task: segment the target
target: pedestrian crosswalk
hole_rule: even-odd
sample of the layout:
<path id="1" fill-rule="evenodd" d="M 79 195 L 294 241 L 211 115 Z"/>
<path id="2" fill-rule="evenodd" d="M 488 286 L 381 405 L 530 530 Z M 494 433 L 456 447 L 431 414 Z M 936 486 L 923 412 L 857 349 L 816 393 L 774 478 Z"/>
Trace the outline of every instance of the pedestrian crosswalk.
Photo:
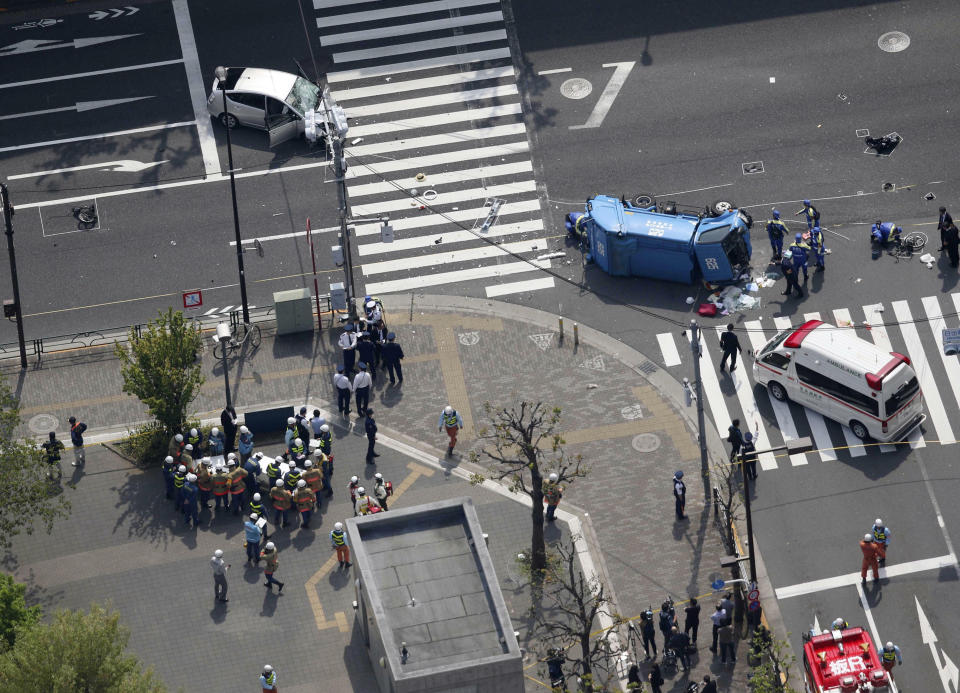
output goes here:
<path id="1" fill-rule="evenodd" d="M 862 305 L 859 309 L 835 308 L 829 314 L 809 313 L 791 318 L 783 316 L 746 320 L 739 324 L 743 352 L 759 350 L 775 335 L 806 320 L 819 319 L 854 330 L 858 335 L 885 350 L 904 354 L 909 357 L 922 389 L 927 422 L 909 435 L 910 448 L 924 447 L 929 444 L 952 444 L 957 442 L 953 426 L 960 412 L 960 361 L 957 356 L 943 353 L 943 330 L 960 327 L 960 293 Z M 733 373 L 717 372 L 720 356 L 719 339 L 724 327 L 703 328 L 701 374 L 705 404 L 715 426 L 724 438 L 733 418 L 740 418 L 741 430 L 753 432 L 757 439 L 756 447 L 761 450 L 782 445 L 787 441 L 805 436 L 811 437 L 815 449 L 808 453 L 779 458 L 769 453 L 761 455 L 758 460 L 763 470 L 856 458 L 894 452 L 899 448 L 893 445 L 863 444 L 848 427 L 794 403 L 780 402 L 768 396 L 765 388 L 754 383 L 749 356 Z M 691 375 L 691 333 L 686 331 L 687 342 L 678 348 L 679 333 L 667 332 L 656 335 L 663 365 L 677 370 L 678 377 Z"/>
<path id="2" fill-rule="evenodd" d="M 518 88 L 501 7 L 497 0 L 314 0 L 320 44 L 334 62 L 326 81 L 349 117 L 346 178 L 352 218 L 372 219 L 388 215 L 395 235 L 392 242 L 380 241 L 380 223 L 358 222 L 354 227 L 357 263 L 366 294 L 398 293 L 429 287 L 454 286 L 465 294 L 495 297 L 553 289 L 549 260 L 536 258 L 549 253 Z"/>

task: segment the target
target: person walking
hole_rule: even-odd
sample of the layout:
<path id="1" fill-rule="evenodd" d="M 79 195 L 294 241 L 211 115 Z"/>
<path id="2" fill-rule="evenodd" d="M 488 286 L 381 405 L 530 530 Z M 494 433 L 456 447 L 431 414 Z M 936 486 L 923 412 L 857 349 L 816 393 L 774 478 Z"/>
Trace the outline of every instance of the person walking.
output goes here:
<path id="1" fill-rule="evenodd" d="M 253 453 L 254 437 L 252 433 L 247 426 L 243 425 L 239 428 L 238 449 L 241 461 L 244 465 Z"/>
<path id="2" fill-rule="evenodd" d="M 278 551 L 273 541 L 268 541 L 260 554 L 260 558 L 265 561 L 265 565 L 264 574 L 266 578 L 264 585 L 272 592 L 272 584 L 278 585 L 278 593 L 281 593 L 285 583 L 275 580 L 274 575 L 278 567 Z"/>
<path id="3" fill-rule="evenodd" d="M 696 598 L 691 598 L 689 603 L 684 610 L 685 615 L 684 628 L 684 632 L 688 634 L 692 632 L 692 644 L 696 647 L 698 634 L 701 608 Z"/>
<path id="4" fill-rule="evenodd" d="M 804 294 L 802 289 L 798 281 L 798 276 L 793 264 L 793 256 L 792 251 L 788 250 L 781 255 L 780 269 L 787 283 L 786 290 L 780 294 L 784 296 L 790 296 L 795 289 L 798 297 L 802 298 Z"/>
<path id="5" fill-rule="evenodd" d="M 388 511 L 388 498 L 393 485 L 391 484 L 389 489 L 381 473 L 377 472 L 374 476 L 374 486 L 373 493 L 377 502 L 383 511 Z"/>
<path id="6" fill-rule="evenodd" d="M 69 417 L 70 429 L 70 436 L 74 454 L 74 460 L 71 464 L 75 467 L 83 467 L 85 463 L 85 455 L 83 434 L 87 429 L 87 424 L 77 421 L 75 416 Z"/>
<path id="7" fill-rule="evenodd" d="M 878 561 L 878 557 L 879 553 L 877 545 L 874 541 L 873 535 L 868 533 L 864 537 L 859 543 L 863 555 L 861 567 L 861 584 L 866 584 L 866 577 L 868 568 L 872 570 L 874 582 L 879 584 Z"/>
<path id="8" fill-rule="evenodd" d="M 353 372 L 356 356 L 357 337 L 353 323 L 347 323 L 344 329 L 338 340 L 338 345 L 342 351 L 342 359 L 345 374 L 349 376 Z"/>
<path id="9" fill-rule="evenodd" d="M 342 522 L 336 522 L 333 529 L 330 534 L 332 547 L 335 551 L 340 568 L 351 567 L 349 546 Z"/>
<path id="10" fill-rule="evenodd" d="M 352 387 L 355 397 L 357 412 L 358 416 L 362 417 L 365 415 L 367 406 L 369 402 L 369 395 L 372 384 L 372 379 L 369 373 L 366 371 L 367 365 L 363 360 L 358 363 L 359 371 L 354 378 Z"/>
<path id="11" fill-rule="evenodd" d="M 275 486 L 271 489 L 270 494 L 272 504 L 274 511 L 274 523 L 277 528 L 286 527 L 288 524 L 288 513 L 290 509 L 292 501 L 292 494 L 284 486 L 284 481 L 281 479 L 277 479 Z"/>
<path id="12" fill-rule="evenodd" d="M 752 433 L 748 431 L 744 436 L 741 451 L 743 466 L 742 472 L 749 480 L 757 480 L 757 455 Z"/>
<path id="13" fill-rule="evenodd" d="M 55 479 L 58 483 L 62 477 L 61 458 L 61 451 L 65 449 L 64 444 L 56 438 L 56 434 L 53 430 L 48 433 L 48 440 L 41 445 L 43 451 L 42 454 L 43 460 L 47 466 L 47 479 Z"/>
<path id="14" fill-rule="evenodd" d="M 731 449 L 729 458 L 732 463 L 735 460 L 743 445 L 744 440 L 742 432 L 740 428 L 740 419 L 733 419 L 730 426 L 728 428 L 728 435 L 727 442 L 731 444 Z"/>
<path id="15" fill-rule="evenodd" d="M 720 649 L 721 663 L 725 665 L 728 654 L 732 663 L 736 663 L 735 646 L 735 636 L 731 620 L 726 620 L 719 630 L 718 635 L 718 641 Z"/>
<path id="16" fill-rule="evenodd" d="M 945 242 L 945 231 L 954 223 L 952 217 L 947 211 L 946 207 L 941 206 L 939 209 L 939 214 L 937 228 L 940 233 L 941 246 L 940 251 L 944 250 Z"/>
<path id="17" fill-rule="evenodd" d="M 782 254 L 783 248 L 783 240 L 788 232 L 786 225 L 780 218 L 780 212 L 774 208 L 772 211 L 772 219 L 768 220 L 767 230 L 773 253 L 772 260 L 778 260 Z"/>
<path id="18" fill-rule="evenodd" d="M 716 605 L 716 610 L 712 613 L 710 617 L 712 624 L 712 643 L 710 647 L 710 651 L 716 654 L 717 650 L 719 630 L 726 621 L 727 619 L 727 612 L 723 608 L 722 604 L 718 601 Z"/>
<path id="19" fill-rule="evenodd" d="M 264 667 L 259 680 L 262 689 L 262 693 L 278 693 L 277 681 L 278 681 L 277 673 L 271 665 L 267 664 Z"/>
<path id="20" fill-rule="evenodd" d="M 648 677 L 649 683 L 650 681 L 652 693 L 662 693 L 662 687 L 665 683 L 662 673 L 661 667 L 659 663 L 654 663 L 651 667 Z"/>
<path id="21" fill-rule="evenodd" d="M 316 498 L 314 492 L 310 489 L 305 480 L 301 478 L 297 483 L 297 488 L 293 495 L 294 500 L 301 517 L 301 527 L 309 530 L 311 517 L 316 504 Z"/>
<path id="22" fill-rule="evenodd" d="M 223 550 L 217 549 L 211 559 L 215 588 L 215 599 L 222 602 L 229 601 L 227 597 L 228 584 L 227 583 L 227 572 L 231 566 L 223 561 Z"/>
<path id="23" fill-rule="evenodd" d="M 895 665 L 903 663 L 900 648 L 889 640 L 880 651 L 880 655 L 881 663 L 885 670 L 892 676 L 892 671 Z"/>
<path id="24" fill-rule="evenodd" d="M 355 508 L 356 514 L 362 516 L 375 513 L 379 510 L 379 506 L 366 492 L 365 488 L 361 486 L 357 488 Z"/>
<path id="25" fill-rule="evenodd" d="M 882 519 L 876 518 L 871 531 L 877 547 L 878 561 L 880 568 L 885 566 L 887 550 L 890 542 L 891 532 L 889 528 L 884 525 Z"/>
<path id="26" fill-rule="evenodd" d="M 723 355 L 720 363 L 719 370 L 724 372 L 728 357 L 730 360 L 730 370 L 731 374 L 736 368 L 737 354 L 743 351 L 738 338 L 734 330 L 734 326 L 732 323 L 727 325 L 727 331 L 722 334 L 719 340 Z"/>
<path id="27" fill-rule="evenodd" d="M 352 387 L 350 379 L 344 373 L 344 365 L 338 365 L 336 374 L 334 377 L 334 384 L 337 396 L 338 410 L 340 414 L 345 416 L 349 415 L 350 402 L 352 391 Z"/>
<path id="28" fill-rule="evenodd" d="M 404 357 L 404 353 L 400 345 L 395 342 L 396 336 L 394 332 L 389 332 L 386 337 L 386 342 L 382 348 L 381 356 L 383 364 L 387 371 L 391 385 L 395 384 L 395 375 L 397 380 L 401 385 L 403 382 L 403 377 L 401 361 Z"/>
<path id="29" fill-rule="evenodd" d="M 183 501 L 183 512 L 186 525 L 189 526 L 192 520 L 194 530 L 198 529 L 198 492 L 197 481 L 198 477 L 193 472 L 186 475 L 185 482 L 181 493 Z"/>
<path id="30" fill-rule="evenodd" d="M 957 268 L 960 261 L 960 232 L 955 224 L 951 223 L 943 233 L 943 246 L 941 250 L 945 248 L 947 251 L 951 267 Z"/>
<path id="31" fill-rule="evenodd" d="M 550 522 L 555 521 L 555 513 L 558 505 L 562 497 L 563 489 L 559 484 L 559 478 L 557 473 L 553 472 L 549 474 L 548 480 L 542 483 L 542 492 L 546 506 L 545 521 Z"/>
<path id="32" fill-rule="evenodd" d="M 689 671 L 691 664 L 688 648 L 690 643 L 689 636 L 685 633 L 680 631 L 677 626 L 673 626 L 671 630 L 669 641 L 670 647 L 676 654 L 681 664 L 683 671 Z"/>
<path id="33" fill-rule="evenodd" d="M 810 200 L 803 200 L 803 208 L 795 213 L 795 217 L 803 213 L 807 223 L 808 229 L 812 229 L 814 226 L 819 225 L 820 214 L 816 208 L 812 205 Z"/>
<path id="34" fill-rule="evenodd" d="M 366 456 L 366 464 L 374 464 L 374 458 L 381 456 L 374 451 L 376 436 L 378 429 L 375 419 L 373 417 L 373 409 L 366 409 L 365 432 L 367 438 L 368 444 Z"/>
<path id="35" fill-rule="evenodd" d="M 683 481 L 683 473 L 681 469 L 674 473 L 673 482 L 673 494 L 675 498 L 675 506 L 676 518 L 679 520 L 685 519 L 685 501 L 686 487 Z"/>
<path id="36" fill-rule="evenodd" d="M 226 406 L 221 413 L 220 420 L 224 443 L 224 453 L 227 454 L 234 451 L 237 432 L 237 415 L 233 406 Z"/>
<path id="37" fill-rule="evenodd" d="M 376 373 L 376 366 L 375 361 L 376 357 L 375 348 L 369 331 L 362 332 L 356 348 L 358 359 L 362 362 L 366 364 L 372 382 L 375 381 Z"/>
<path id="38" fill-rule="evenodd" d="M 651 658 L 650 651 L 651 647 L 653 651 L 653 657 L 656 658 L 658 653 L 655 638 L 655 629 L 653 612 L 649 610 L 642 614 L 641 621 L 641 637 L 645 655 L 645 659 L 649 660 Z"/>
<path id="39" fill-rule="evenodd" d="M 260 516 L 256 513 L 251 513 L 248 517 L 244 524 L 245 544 L 248 564 L 258 564 L 260 559 L 260 544 L 262 536 L 262 532 L 257 523 Z"/>
<path id="40" fill-rule="evenodd" d="M 460 414 L 451 405 L 447 405 L 441 412 L 438 422 L 438 431 L 446 430 L 449 440 L 447 456 L 452 456 L 454 448 L 457 442 L 457 437 L 459 430 L 463 428 L 463 420 Z"/>

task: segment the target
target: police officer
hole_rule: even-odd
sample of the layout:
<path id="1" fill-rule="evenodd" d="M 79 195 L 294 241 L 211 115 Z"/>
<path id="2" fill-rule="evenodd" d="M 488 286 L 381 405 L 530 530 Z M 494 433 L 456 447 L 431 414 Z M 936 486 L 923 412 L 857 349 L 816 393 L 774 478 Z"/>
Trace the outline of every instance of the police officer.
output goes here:
<path id="1" fill-rule="evenodd" d="M 946 207 L 940 206 L 939 211 L 938 223 L 937 227 L 940 233 L 941 244 L 940 251 L 944 250 L 945 244 L 945 232 L 953 223 L 952 216 L 947 211 Z"/>
<path id="2" fill-rule="evenodd" d="M 345 373 L 348 375 L 353 371 L 356 355 L 357 338 L 353 323 L 348 323 L 345 327 L 343 333 L 339 336 L 338 345 L 342 351 L 343 361 Z"/>
<path id="3" fill-rule="evenodd" d="M 683 473 L 681 469 L 674 473 L 673 482 L 673 494 L 675 498 L 675 509 L 677 520 L 685 519 L 685 500 L 686 488 L 683 480 Z"/>
<path id="4" fill-rule="evenodd" d="M 727 360 L 730 359 L 730 373 L 736 369 L 737 353 L 743 351 L 738 339 L 734 331 L 734 326 L 732 323 L 727 325 L 727 331 L 720 336 L 720 344 L 722 351 L 722 357 L 719 368 L 721 371 L 725 370 Z"/>
<path id="5" fill-rule="evenodd" d="M 345 416 L 349 415 L 350 403 L 352 388 L 351 381 L 344 373 L 344 369 L 343 365 L 338 365 L 336 374 L 334 377 L 334 384 L 337 396 L 338 412 Z"/>
<path id="6" fill-rule="evenodd" d="M 174 476 L 177 466 L 172 455 L 165 456 L 165 458 L 161 466 L 161 470 L 163 475 L 166 491 L 166 499 L 173 499 L 175 494 L 174 481 Z"/>
<path id="7" fill-rule="evenodd" d="M 891 537 L 891 531 L 883 523 L 882 519 L 876 518 L 871 530 L 878 548 L 879 566 L 885 566 L 886 555 Z"/>
<path id="8" fill-rule="evenodd" d="M 814 226 L 811 232 L 810 242 L 810 246 L 815 258 L 815 272 L 821 272 L 825 271 L 825 255 L 826 251 L 823 233 L 819 226 Z"/>
<path id="9" fill-rule="evenodd" d="M 387 342 L 388 332 L 382 320 L 375 325 L 371 331 L 371 340 L 374 346 L 374 362 L 378 365 L 381 361 L 383 348 Z"/>
<path id="10" fill-rule="evenodd" d="M 254 513 L 261 517 L 265 518 L 267 517 L 262 500 L 262 497 L 260 493 L 255 493 L 249 503 L 247 509 L 248 515 Z M 264 536 L 266 539 L 266 528 L 264 528 Z"/>
<path id="11" fill-rule="evenodd" d="M 767 230 L 773 252 L 773 259 L 777 260 L 781 257 L 783 248 L 783 240 L 788 232 L 786 225 L 780 218 L 780 212 L 774 208 L 772 214 L 773 218 L 768 221 Z"/>
<path id="12" fill-rule="evenodd" d="M 884 222 L 877 220 L 871 229 L 871 240 L 877 243 L 883 247 L 886 247 L 889 241 L 893 241 L 895 244 L 899 242 L 902 234 L 902 228 L 891 222 Z"/>
<path id="13" fill-rule="evenodd" d="M 799 280 L 799 272 L 802 268 L 804 277 L 803 280 L 806 284 L 808 277 L 808 252 L 811 247 L 804 242 L 802 234 L 798 233 L 795 236 L 795 241 L 791 244 L 790 249 L 792 254 L 793 266 Z"/>
<path id="14" fill-rule="evenodd" d="M 374 487 L 373 494 L 381 508 L 385 511 L 388 510 L 388 503 L 387 499 L 389 495 L 385 482 L 381 473 L 377 472 L 374 476 Z"/>
<path id="15" fill-rule="evenodd" d="M 734 461 L 743 446 L 744 438 L 740 426 L 740 419 L 733 419 L 730 426 L 728 428 L 728 435 L 727 442 L 731 444 L 730 461 Z"/>
<path id="16" fill-rule="evenodd" d="M 366 458 L 366 464 L 374 464 L 373 458 L 381 456 L 374 451 L 374 447 L 378 428 L 373 416 L 373 409 L 366 409 L 365 431 L 368 442 Z"/>
<path id="17" fill-rule="evenodd" d="M 371 334 L 366 331 L 361 334 L 361 338 L 357 342 L 357 354 L 360 361 L 366 364 L 369 374 L 370 372 L 371 382 L 375 380 L 376 371 L 375 360 L 376 357 L 374 345 L 371 339 Z"/>
<path id="18" fill-rule="evenodd" d="M 247 458 L 243 465 L 243 469 L 246 473 L 246 488 L 248 497 L 252 496 L 259 488 L 259 475 L 261 471 L 260 462 L 263 455 L 259 452 Z"/>
<path id="19" fill-rule="evenodd" d="M 555 519 L 555 511 L 562 497 L 563 490 L 559 483 L 559 478 L 557 473 L 554 472 L 549 474 L 548 480 L 542 486 L 543 494 L 547 504 L 545 520 L 552 523 Z"/>
<path id="20" fill-rule="evenodd" d="M 757 480 L 757 468 L 756 470 L 757 458 L 756 449 L 752 433 L 748 431 L 743 437 L 743 442 L 741 452 L 743 463 L 743 472 L 746 477 L 752 480 Z"/>
<path id="21" fill-rule="evenodd" d="M 802 298 L 804 294 L 798 282 L 797 273 L 794 268 L 792 258 L 792 251 L 788 250 L 782 254 L 780 268 L 787 283 L 786 290 L 780 294 L 784 296 L 790 296 L 795 289 L 798 297 Z"/>
<path id="22" fill-rule="evenodd" d="M 272 489 L 277 480 L 281 478 L 282 470 L 280 465 L 284 462 L 282 456 L 278 456 L 268 464 L 266 469 L 266 473 L 268 480 L 268 487 Z"/>
<path id="23" fill-rule="evenodd" d="M 803 208 L 795 213 L 795 216 L 802 214 L 804 214 L 809 229 L 812 229 L 814 225 L 819 225 L 820 215 L 816 208 L 812 205 L 810 200 L 803 200 Z"/>
<path id="24" fill-rule="evenodd" d="M 367 364 L 363 361 L 358 362 L 359 371 L 354 378 L 352 386 L 353 392 L 354 390 L 358 416 L 364 416 L 366 412 L 372 380 L 370 374 L 366 372 Z"/>
<path id="25" fill-rule="evenodd" d="M 395 375 L 397 380 L 401 385 L 403 382 L 403 378 L 401 361 L 404 357 L 403 351 L 400 345 L 395 342 L 396 336 L 394 332 L 389 332 L 386 338 L 387 342 L 383 345 L 382 352 L 382 356 L 383 364 L 386 369 L 390 379 L 390 385 L 395 384 Z"/>

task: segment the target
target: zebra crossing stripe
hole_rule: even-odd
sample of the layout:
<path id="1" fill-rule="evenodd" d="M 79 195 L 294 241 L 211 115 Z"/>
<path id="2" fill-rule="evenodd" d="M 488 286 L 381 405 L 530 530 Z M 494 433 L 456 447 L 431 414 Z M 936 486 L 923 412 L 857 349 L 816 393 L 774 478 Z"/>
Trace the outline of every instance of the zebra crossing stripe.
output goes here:
<path id="1" fill-rule="evenodd" d="M 731 424 L 731 419 L 725 401 L 724 395 L 720 387 L 717 375 L 713 367 L 713 358 L 710 354 L 705 332 L 700 331 L 700 344 L 703 355 L 701 361 L 703 365 L 700 370 L 702 388 L 705 395 L 717 429 L 720 434 L 722 440 L 726 441 L 726 434 Z M 686 330 L 685 333 L 689 342 L 692 344 L 692 330 Z"/>
<path id="2" fill-rule="evenodd" d="M 346 63 L 367 60 L 378 59 L 389 56 L 424 52 L 449 48 L 453 48 L 473 44 L 508 40 L 505 28 L 491 31 L 459 34 L 452 36 L 401 44 L 386 45 L 377 47 L 332 54 L 332 58 L 335 63 Z"/>
<path id="3" fill-rule="evenodd" d="M 386 94 L 420 90 L 453 85 L 460 85 L 475 81 L 491 80 L 506 78 L 515 78 L 515 71 L 512 65 L 498 66 L 476 70 L 459 72 L 416 79 L 381 83 L 371 86 L 340 89 L 333 90 L 333 94 L 338 102 L 342 104 L 350 100 L 374 97 L 381 97 Z M 351 124 L 351 136 L 355 131 Z"/>
<path id="4" fill-rule="evenodd" d="M 371 204 L 352 205 L 353 214 L 360 216 L 374 216 L 389 212 L 417 209 L 420 205 L 428 204 L 433 207 L 458 203 L 464 201 L 537 192 L 536 180 L 532 180 L 518 181 L 505 184 L 441 193 L 434 198 L 428 201 L 421 197 L 415 198 L 407 196 L 399 199 L 383 200 Z"/>
<path id="5" fill-rule="evenodd" d="M 920 299 L 929 320 L 928 324 L 932 334 L 933 342 L 937 347 L 937 351 L 947 373 L 947 381 L 950 385 L 959 408 L 960 406 L 960 364 L 955 356 L 947 356 L 944 351 L 942 333 L 946 326 L 936 297 L 932 296 Z"/>
<path id="6" fill-rule="evenodd" d="M 491 87 L 469 90 L 457 90 L 433 94 L 426 96 L 394 101 L 385 101 L 359 106 L 353 106 L 349 108 L 349 114 L 351 118 L 362 118 L 390 113 L 411 111 L 467 102 L 518 96 L 518 88 L 516 84 L 504 84 Z"/>
<path id="7" fill-rule="evenodd" d="M 393 141 L 346 147 L 347 154 L 359 157 L 381 154 L 392 154 L 398 151 L 436 146 L 462 145 L 466 143 L 477 141 L 484 141 L 491 138 L 499 137 L 522 136 L 526 139 L 526 131 L 524 123 L 511 124 L 472 129 Z M 459 152 L 454 151 L 446 154 L 449 162 L 457 161 Z"/>
<path id="8" fill-rule="evenodd" d="M 437 1 L 403 5 L 386 8 L 331 15 L 317 18 L 317 23 L 319 27 L 365 22 L 437 12 L 449 12 L 450 10 L 488 4 L 493 4 L 497 0 L 439 0 Z M 315 9 L 329 8 L 333 9 L 349 3 L 342 0 L 314 0 Z M 362 0 L 363 3 L 371 0 Z"/>
<path id="9" fill-rule="evenodd" d="M 492 298 L 505 295 L 529 292 L 530 291 L 552 288 L 556 285 L 553 277 L 547 277 L 530 280 L 487 286 L 485 288 L 486 298 Z"/>
<path id="10" fill-rule="evenodd" d="M 362 165 L 356 163 L 348 168 L 346 178 L 351 179 L 374 175 L 383 176 L 388 173 L 406 170 L 423 171 L 436 166 L 462 163 L 468 161 L 491 159 L 499 159 L 529 153 L 529 143 L 525 139 L 520 141 L 429 155 L 405 159 L 364 161 Z"/>
<path id="11" fill-rule="evenodd" d="M 464 222 L 479 225 L 478 220 L 485 218 L 488 207 L 480 206 L 472 209 L 450 211 L 440 215 L 410 217 L 391 219 L 390 223 L 395 232 L 404 231 L 413 231 Z M 524 213 L 537 212 L 541 209 L 539 200 L 520 200 L 504 205 L 499 212 L 498 218 Z M 380 223 L 371 224 L 358 224 L 355 228 L 355 234 L 357 238 L 380 234 Z M 491 236 L 504 235 L 508 232 L 500 230 L 511 225 L 495 224 L 486 235 Z M 402 244 L 411 238 L 401 238 L 388 245 L 396 248 L 405 247 Z M 537 231 L 542 228 L 542 219 L 535 219 L 525 223 L 538 223 Z M 458 229 L 453 234 L 468 233 L 475 238 L 471 232 Z M 382 251 L 388 251 L 387 244 L 383 245 Z"/>
<path id="12" fill-rule="evenodd" d="M 504 20 L 501 10 L 492 12 L 460 15 L 433 20 L 404 24 L 392 24 L 385 26 L 335 34 L 320 34 L 320 42 L 322 46 L 338 45 L 403 36 L 453 29 L 481 24 L 500 23 Z"/>
<path id="13" fill-rule="evenodd" d="M 370 66 L 332 72 L 327 73 L 327 82 L 332 84 L 357 80 L 382 77 L 395 74 L 477 63 L 484 63 L 500 59 L 510 59 L 511 55 L 508 47 L 461 53 L 457 53 L 410 61 L 389 64 Z"/>
<path id="14" fill-rule="evenodd" d="M 526 262 L 521 261 L 435 274 L 417 276 L 401 279 L 370 283 L 365 285 L 365 293 L 373 295 L 408 291 L 428 286 L 434 286 L 478 279 L 485 279 L 551 268 L 550 260 Z"/>
<path id="15" fill-rule="evenodd" d="M 377 242 L 358 245 L 358 255 L 365 256 L 404 251 L 417 248 L 427 248 L 434 245 L 441 245 L 434 242 L 442 237 L 442 245 L 446 247 L 453 244 L 480 240 L 484 238 L 500 238 L 506 236 L 543 230 L 543 223 L 541 219 L 534 219 L 515 223 L 493 226 L 491 230 L 479 238 L 476 233 L 468 230 L 448 231 L 442 232 L 442 236 L 433 235 L 417 236 L 410 238 L 396 239 L 391 243 Z"/>
<path id="16" fill-rule="evenodd" d="M 349 195 L 351 199 L 365 195 L 395 193 L 399 190 L 407 190 L 416 189 L 423 192 L 425 185 L 434 190 L 439 185 L 455 184 L 478 179 L 486 179 L 509 175 L 524 174 L 531 174 L 533 169 L 531 160 L 525 160 L 517 162 L 488 166 L 478 166 L 471 168 L 430 175 L 429 182 L 418 182 L 414 176 L 382 182 L 349 186 Z"/>
<path id="17" fill-rule="evenodd" d="M 664 363 L 666 367 L 676 366 L 681 364 L 681 360 L 674 341 L 672 333 L 658 333 L 657 337 Z"/>
<path id="18" fill-rule="evenodd" d="M 927 401 L 927 408 L 929 412 L 941 444 L 954 442 L 955 437 L 930 368 L 925 356 L 919 336 L 906 301 L 894 301 L 892 306 L 904 338 L 913 367 L 921 384 L 921 388 Z"/>
<path id="19" fill-rule="evenodd" d="M 385 121 L 363 126 L 350 126 L 350 136 L 375 136 L 397 131 L 410 132 L 418 129 L 434 127 L 468 121 L 479 122 L 512 116 L 520 116 L 522 112 L 522 106 L 518 102 L 481 108 L 468 109 L 394 121 Z"/>
<path id="20" fill-rule="evenodd" d="M 538 250 L 542 251 L 548 247 L 546 239 L 540 238 L 499 245 L 487 245 L 455 251 L 447 251 L 440 253 L 423 254 L 416 256 L 363 264 L 362 269 L 364 275 L 368 276 L 392 272 L 400 272 L 405 270 L 493 258 L 513 253 L 520 254 L 534 252 Z"/>

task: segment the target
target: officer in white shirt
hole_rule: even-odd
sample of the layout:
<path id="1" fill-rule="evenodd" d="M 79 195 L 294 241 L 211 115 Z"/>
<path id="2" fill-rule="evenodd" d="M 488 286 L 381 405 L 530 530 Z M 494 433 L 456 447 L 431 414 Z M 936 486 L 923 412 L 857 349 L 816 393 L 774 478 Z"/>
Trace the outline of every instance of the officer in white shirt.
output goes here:
<path id="1" fill-rule="evenodd" d="M 339 338 L 338 345 L 342 349 L 344 370 L 347 375 L 351 374 L 354 368 L 356 354 L 355 350 L 357 343 L 357 337 L 353 323 L 348 323 L 345 327 L 343 332 Z"/>
<path id="2" fill-rule="evenodd" d="M 359 416 L 363 417 L 365 415 L 369 399 L 370 388 L 372 384 L 372 380 L 370 375 L 366 370 L 366 363 L 362 361 L 357 364 L 360 370 L 354 378 L 353 385 L 353 390 L 355 394 L 357 412 Z"/>
<path id="3" fill-rule="evenodd" d="M 337 395 L 338 409 L 339 413 L 343 415 L 349 415 L 350 402 L 352 390 L 351 380 L 344 373 L 344 369 L 343 365 L 337 365 L 337 374 L 333 377 Z"/>

